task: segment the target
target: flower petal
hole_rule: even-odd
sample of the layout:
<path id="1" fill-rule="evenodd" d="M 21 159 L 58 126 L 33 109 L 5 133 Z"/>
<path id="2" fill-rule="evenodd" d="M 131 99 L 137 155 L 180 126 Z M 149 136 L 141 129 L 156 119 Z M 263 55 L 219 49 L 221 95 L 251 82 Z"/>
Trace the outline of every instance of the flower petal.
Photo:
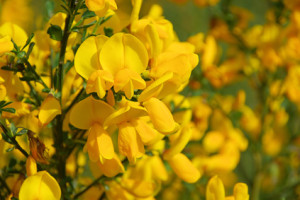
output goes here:
<path id="1" fill-rule="evenodd" d="M 117 33 L 112 36 L 104 45 L 100 53 L 100 62 L 104 70 L 111 72 L 114 76 L 120 69 L 128 68 L 138 73 L 139 74 L 145 70 L 147 66 L 148 62 L 148 55 L 146 49 L 139 39 L 134 36 L 130 34 L 121 33 Z"/>
<path id="2" fill-rule="evenodd" d="M 100 169 L 103 173 L 105 176 L 109 177 L 113 177 L 120 173 L 123 173 L 125 170 L 120 160 L 116 154 L 115 154 L 112 159 L 104 159 L 104 161 L 102 164 L 100 161 L 98 162 L 97 163 Z"/>
<path id="3" fill-rule="evenodd" d="M 59 102 L 53 95 L 49 94 L 43 102 L 40 108 L 39 117 L 39 119 L 43 125 L 47 124 L 54 119 L 57 115 L 61 114 L 61 107 Z"/>
<path id="4" fill-rule="evenodd" d="M 75 56 L 74 63 L 75 68 L 78 74 L 80 74 L 83 78 L 88 79 L 94 71 L 102 69 L 99 60 L 99 53 L 102 48 L 104 44 L 108 39 L 108 37 L 101 35 L 99 35 L 99 36 L 87 38 L 79 47 Z"/>
<path id="5" fill-rule="evenodd" d="M 95 122 L 100 123 L 98 124 L 103 124 L 104 120 L 111 114 L 113 113 L 114 109 L 108 104 L 103 101 L 94 99 L 91 95 L 89 97 L 81 101 L 74 106 L 71 111 L 70 118 L 70 123 L 76 127 L 82 129 L 89 129 L 91 125 Z"/>
<path id="6" fill-rule="evenodd" d="M 224 186 L 221 180 L 216 176 L 213 176 L 209 181 L 206 190 L 206 199 L 209 200 L 224 200 L 225 198 L 225 191 Z"/>
<path id="7" fill-rule="evenodd" d="M 200 177 L 201 175 L 200 173 L 191 162 L 184 154 L 180 153 L 174 156 L 170 159 L 168 161 L 170 165 L 176 174 L 178 176 L 183 180 L 189 183 L 193 183 L 197 181 Z"/>
<path id="8" fill-rule="evenodd" d="M 22 200 L 34 200 L 38 199 L 49 200 L 60 200 L 61 194 L 61 190 L 58 183 L 57 182 L 48 172 L 45 171 L 41 171 L 37 173 L 36 174 L 29 177 L 24 181 L 20 189 L 19 195 L 19 199 Z"/>
<path id="9" fill-rule="evenodd" d="M 143 103 L 143 104 L 147 110 L 151 120 L 155 128 L 156 129 L 161 132 L 166 134 L 169 133 L 176 131 L 177 127 L 178 129 L 178 124 L 174 121 L 173 117 L 170 111 L 165 104 L 161 101 L 155 98 L 150 98 L 150 99 Z"/>
<path id="10" fill-rule="evenodd" d="M 130 162 L 130 163 L 134 163 L 136 162 L 136 158 L 142 157 L 142 156 L 144 153 L 144 147 L 140 138 L 137 134 L 133 126 L 130 124 L 126 122 L 119 124 L 119 126 L 118 145 L 120 153 L 126 156 Z"/>

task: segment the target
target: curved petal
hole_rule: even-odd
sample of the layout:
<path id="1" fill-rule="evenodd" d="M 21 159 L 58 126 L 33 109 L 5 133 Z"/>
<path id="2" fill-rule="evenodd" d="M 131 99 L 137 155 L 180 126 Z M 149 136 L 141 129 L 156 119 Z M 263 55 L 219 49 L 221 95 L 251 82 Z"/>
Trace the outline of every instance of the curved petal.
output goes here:
<path id="1" fill-rule="evenodd" d="M 106 92 L 106 90 L 108 90 L 112 87 L 114 83 L 113 77 L 109 72 L 102 70 L 96 70 L 98 71 L 94 71 L 89 78 L 87 83 L 86 90 L 87 94 L 94 92 L 97 92 L 98 97 L 102 98 L 105 96 Z"/>
<path id="2" fill-rule="evenodd" d="M 50 94 L 46 98 L 43 102 L 40 108 L 39 117 L 39 119 L 43 125 L 47 124 L 54 119 L 57 115 L 61 114 L 61 107 L 59 102 L 54 96 Z"/>
<path id="3" fill-rule="evenodd" d="M 74 61 L 74 66 L 78 74 L 80 74 L 83 78 L 88 79 L 94 71 L 102 69 L 99 60 L 99 53 L 102 48 L 104 44 L 108 39 L 108 37 L 101 35 L 100 35 L 95 37 L 93 36 L 88 38 L 81 44 L 76 53 Z"/>
<path id="4" fill-rule="evenodd" d="M 116 154 L 115 154 L 113 158 L 111 159 L 104 159 L 104 161 L 102 164 L 100 161 L 98 162 L 97 163 L 100 169 L 105 176 L 109 177 L 113 177 L 120 173 L 123 173 L 125 170 L 120 160 Z"/>
<path id="5" fill-rule="evenodd" d="M 38 199 L 49 200 L 60 200 L 61 194 L 61 190 L 58 183 L 57 182 L 48 172 L 45 171 L 41 171 L 37 173 L 36 174 L 29 177 L 24 181 L 20 189 L 19 195 L 19 199 L 22 200 L 34 200 Z"/>
<path id="6" fill-rule="evenodd" d="M 22 28 L 15 24 L 8 22 L 3 24 L 0 27 L 0 35 L 2 36 L 6 36 L 6 35 L 10 36 L 17 45 L 18 46 L 24 46 L 27 40 L 27 35 L 25 31 Z"/>
<path id="7" fill-rule="evenodd" d="M 201 175 L 200 173 L 191 162 L 184 154 L 180 153 L 174 156 L 170 159 L 168 161 L 170 165 L 176 174 L 180 178 L 185 181 L 189 183 L 193 183 L 197 181 L 200 177 Z"/>
<path id="8" fill-rule="evenodd" d="M 88 139 L 86 145 L 86 146 L 90 159 L 95 162 L 99 160 L 102 164 L 104 161 L 104 159 L 112 159 L 114 155 L 114 149 L 112 140 L 110 136 L 99 124 L 95 123 L 94 123 L 90 129 L 88 135 Z"/>
<path id="9" fill-rule="evenodd" d="M 178 126 L 178 125 L 174 120 L 172 115 L 170 111 L 165 104 L 161 101 L 155 98 L 150 98 L 150 99 L 143 103 L 143 104 L 147 110 L 151 120 L 155 128 L 156 129 L 161 132 L 167 134 L 167 133 L 171 133 L 177 130 Z"/>
<path id="10" fill-rule="evenodd" d="M 140 106 L 134 105 L 127 105 L 124 107 L 122 107 L 108 117 L 107 118 L 104 123 L 105 128 L 107 126 L 109 126 L 115 124 L 119 124 L 123 122 L 130 121 L 142 116 L 146 116 L 147 114 L 147 113 L 146 109 Z"/>
<path id="11" fill-rule="evenodd" d="M 144 153 L 144 147 L 140 138 L 137 134 L 133 126 L 130 124 L 126 122 L 123 123 L 119 125 L 118 145 L 120 153 L 126 156 L 130 162 L 130 163 L 134 163 L 136 162 L 136 158 L 141 158 Z"/>
<path id="12" fill-rule="evenodd" d="M 146 86 L 146 84 L 139 74 L 134 71 L 124 68 L 126 69 L 123 69 L 119 70 L 115 76 L 114 88 L 116 92 L 120 91 L 120 90 L 124 91 L 127 98 L 130 99 L 131 99 L 134 93 L 134 90 L 139 89 L 144 89 Z"/>
<path id="13" fill-rule="evenodd" d="M 139 74 L 145 70 L 147 66 L 148 62 L 148 56 L 147 51 L 145 47 L 139 39 L 134 36 L 130 34 L 122 33 L 117 33 L 112 36 L 104 45 L 100 53 L 100 62 L 103 69 L 110 72 L 114 75 L 121 69 L 128 68 L 138 73 Z"/>
<path id="14" fill-rule="evenodd" d="M 225 198 L 225 191 L 224 186 L 221 180 L 216 176 L 215 176 L 210 179 L 206 188 L 206 199 L 209 200 L 224 200 Z"/>
<path id="15" fill-rule="evenodd" d="M 175 155 L 181 152 L 185 147 L 189 141 L 192 134 L 192 132 L 191 128 L 187 127 L 185 127 L 181 129 L 179 137 L 173 142 L 171 143 L 171 147 L 164 152 L 163 157 L 165 159 L 169 159 Z"/>
<path id="16" fill-rule="evenodd" d="M 149 144 L 153 142 L 157 137 L 158 133 L 155 129 L 151 127 L 142 119 L 138 119 L 131 122 L 135 128 L 137 132 L 141 138 L 142 142 L 145 144 Z"/>
<path id="17" fill-rule="evenodd" d="M 143 102 L 148 100 L 152 97 L 157 97 L 160 93 L 163 87 L 164 83 L 173 78 L 173 74 L 172 72 L 168 72 L 152 83 L 141 93 L 138 99 L 139 102 Z"/>
<path id="18" fill-rule="evenodd" d="M 0 40 L 0 54 L 11 51 L 11 49 L 12 51 L 14 47 L 12 42 L 11 41 L 11 37 L 7 35 L 3 37 Z"/>
<path id="19" fill-rule="evenodd" d="M 94 99 L 91 95 L 89 97 L 81 101 L 74 106 L 71 111 L 70 118 L 70 123 L 76 127 L 82 129 L 89 129 L 91 125 L 95 122 L 100 123 L 98 124 L 103 124 L 104 120 L 115 111 L 114 110 L 110 105 L 103 101 Z"/>

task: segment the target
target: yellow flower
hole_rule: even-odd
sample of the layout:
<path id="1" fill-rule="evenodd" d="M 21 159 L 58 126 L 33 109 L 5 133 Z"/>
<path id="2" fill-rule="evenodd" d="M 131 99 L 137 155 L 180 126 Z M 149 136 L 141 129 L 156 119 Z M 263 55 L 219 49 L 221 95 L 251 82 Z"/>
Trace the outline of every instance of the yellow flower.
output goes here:
<path id="1" fill-rule="evenodd" d="M 105 91 L 111 88 L 114 83 L 116 93 L 119 91 L 124 91 L 127 98 L 131 99 L 133 95 L 134 90 L 139 89 L 144 89 L 146 86 L 145 81 L 141 78 L 140 74 L 145 71 L 148 63 L 148 56 L 145 47 L 137 38 L 132 35 L 123 33 L 118 33 L 109 38 L 104 36 L 91 37 L 84 41 L 82 45 L 79 48 L 76 54 L 74 63 L 76 71 L 83 77 L 90 80 L 87 87 L 89 92 L 93 92 L 96 91 L 100 98 L 105 95 Z M 98 72 L 94 71 L 101 70 Z"/>
<path id="2" fill-rule="evenodd" d="M 146 109 L 142 107 L 136 102 L 125 101 L 124 105 L 115 112 L 108 117 L 105 122 L 105 126 L 109 126 L 115 124 L 119 127 L 118 141 L 118 145 L 120 153 L 125 156 L 129 159 L 130 163 L 136 163 L 136 158 L 140 158 L 144 153 L 144 144 L 142 139 L 146 142 L 150 142 L 154 138 L 156 133 L 151 131 L 150 127 L 147 127 L 147 124 L 140 120 L 139 118 L 147 115 Z"/>
<path id="3" fill-rule="evenodd" d="M 13 50 L 14 47 L 12 42 L 11 41 L 11 37 L 7 35 L 1 38 L 0 39 L 0 54 L 2 54 L 6 52 L 8 52 L 12 50 Z"/>
<path id="4" fill-rule="evenodd" d="M 29 177 L 23 182 L 19 194 L 19 199 L 22 200 L 60 200 L 61 196 L 61 190 L 56 180 L 46 171 L 41 171 Z"/>
<path id="5" fill-rule="evenodd" d="M 199 171 L 185 155 L 181 153 L 178 153 L 171 158 L 167 160 L 170 165 L 178 177 L 185 181 L 189 183 L 195 183 L 199 179 L 201 175 Z"/>
<path id="6" fill-rule="evenodd" d="M 39 117 L 40 122 L 44 125 L 46 125 L 52 121 L 57 115 L 61 114 L 61 107 L 59 102 L 53 95 L 49 94 L 43 102 L 40 108 Z"/>
<path id="7" fill-rule="evenodd" d="M 0 27 L 0 36 L 10 36 L 17 45 L 17 46 L 21 46 L 25 45 L 27 39 L 27 35 L 25 31 L 22 28 L 15 24 L 8 22 L 3 24 Z"/>
<path id="8" fill-rule="evenodd" d="M 85 0 L 86 6 L 87 6 L 89 10 L 93 11 L 100 17 L 101 17 L 105 16 L 106 12 L 110 9 L 115 10 L 117 9 L 117 5 L 115 1 L 116 0 Z"/>
<path id="9" fill-rule="evenodd" d="M 99 160 L 102 164 L 104 161 L 104 159 L 112 159 L 114 155 L 114 151 L 113 144 L 111 137 L 103 127 L 104 120 L 115 110 L 111 106 L 104 102 L 96 99 L 91 96 L 76 104 L 72 109 L 70 115 L 70 123 L 76 127 L 82 129 L 88 129 L 88 139 L 85 148 L 88 151 L 90 159 L 95 162 Z"/>
<path id="10" fill-rule="evenodd" d="M 26 170 L 27 176 L 29 176 L 33 175 L 37 173 L 37 165 L 35 160 L 31 155 L 27 158 L 26 163 Z"/>
<path id="11" fill-rule="evenodd" d="M 247 185 L 243 183 L 239 183 L 235 184 L 234 189 L 233 196 L 227 196 L 225 199 L 225 191 L 223 183 L 221 179 L 217 176 L 213 176 L 209 181 L 206 188 L 206 200 L 249 200 L 248 190 L 248 186 Z"/>
<path id="12" fill-rule="evenodd" d="M 216 176 L 213 176 L 209 181 L 206 188 L 206 200 L 225 200 L 225 191 L 224 186 L 221 180 Z"/>
<path id="13" fill-rule="evenodd" d="M 162 133 L 167 134 L 175 132 L 178 128 L 178 124 L 174 121 L 172 114 L 165 104 L 161 101 L 156 98 L 150 98 L 150 99 L 144 102 L 143 104 L 144 106 L 147 110 L 150 118 L 153 124 L 155 129 Z"/>

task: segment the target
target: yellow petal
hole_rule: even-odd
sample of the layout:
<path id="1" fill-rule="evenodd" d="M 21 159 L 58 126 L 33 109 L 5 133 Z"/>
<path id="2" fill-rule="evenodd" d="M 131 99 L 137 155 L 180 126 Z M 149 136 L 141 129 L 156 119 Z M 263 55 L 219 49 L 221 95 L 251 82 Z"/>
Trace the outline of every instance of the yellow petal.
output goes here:
<path id="1" fill-rule="evenodd" d="M 147 51 L 141 41 L 134 36 L 130 34 L 122 33 L 117 33 L 112 36 L 104 45 L 100 53 L 100 62 L 103 69 L 110 72 L 114 75 L 121 69 L 128 68 L 135 72 L 139 74 L 143 72 L 146 68 L 148 63 L 148 56 Z"/>
<path id="2" fill-rule="evenodd" d="M 151 58 L 152 58 L 156 59 L 158 56 L 162 51 L 163 46 L 162 45 L 162 41 L 160 40 L 158 32 L 153 24 L 150 24 L 146 26 L 145 30 L 147 34 L 148 40 L 148 41 L 152 42 L 150 43 L 151 47 Z"/>
<path id="3" fill-rule="evenodd" d="M 108 159 L 112 159 L 114 155 L 114 149 L 112 140 L 110 136 L 98 123 L 94 123 L 90 129 L 88 135 L 88 139 L 86 145 L 86 147 L 88 151 L 90 159 L 95 162 L 99 160 L 100 160 L 101 163 L 105 162 L 103 158 Z"/>
<path id="4" fill-rule="evenodd" d="M 57 115 L 61 114 L 61 107 L 59 102 L 53 95 L 49 94 L 43 102 L 40 108 L 39 117 L 39 119 L 43 125 L 47 124 L 53 120 Z"/>
<path id="5" fill-rule="evenodd" d="M 157 97 L 161 91 L 165 82 L 169 80 L 173 77 L 173 73 L 171 72 L 169 72 L 163 75 L 163 76 L 156 80 L 147 87 L 140 95 L 138 99 L 139 102 L 143 102 L 146 101 L 152 97 Z"/>
<path id="6" fill-rule="evenodd" d="M 149 144 L 153 142 L 153 140 L 155 140 L 158 134 L 158 132 L 147 124 L 143 119 L 139 119 L 131 122 L 135 128 L 137 132 L 141 138 L 142 142 L 145 144 Z"/>
<path id="7" fill-rule="evenodd" d="M 131 23 L 139 19 L 139 15 L 143 0 L 132 0 L 133 8 L 131 15 L 131 19 L 130 21 Z"/>
<path id="8" fill-rule="evenodd" d="M 175 138 L 177 139 L 171 143 L 171 147 L 164 152 L 163 157 L 165 160 L 169 159 L 175 155 L 181 152 L 185 147 L 189 141 L 191 137 L 192 133 L 192 129 L 189 127 L 183 127 L 185 128 L 181 129 L 179 137 Z"/>
<path id="9" fill-rule="evenodd" d="M 134 90 L 140 89 L 144 89 L 146 86 L 146 84 L 139 74 L 134 71 L 125 68 L 118 71 L 115 76 L 114 88 L 116 92 L 120 91 L 120 90 L 124 91 L 127 98 L 130 99 L 131 99 L 134 93 Z"/>
<path id="10" fill-rule="evenodd" d="M 17 46 L 21 46 L 25 45 L 27 39 L 27 35 L 25 31 L 22 28 L 15 24 L 8 22 L 6 23 L 1 25 L 0 30 L 0 35 L 3 36 L 10 36 L 17 45 Z"/>
<path id="11" fill-rule="evenodd" d="M 109 72 L 102 70 L 97 70 L 93 72 L 89 78 L 87 83 L 86 90 L 87 94 L 94 92 L 97 92 L 98 97 L 103 98 L 106 94 L 106 90 L 108 90 L 112 87 L 114 83 L 113 77 Z"/>
<path id="12" fill-rule="evenodd" d="M 134 163 L 136 162 L 136 158 L 141 158 L 144 153 L 144 147 L 140 138 L 137 134 L 133 126 L 130 124 L 126 122 L 124 122 L 119 125 L 118 145 L 120 153 L 126 156 L 130 162 L 130 163 Z"/>
<path id="13" fill-rule="evenodd" d="M 154 181 L 144 180 L 125 179 L 122 179 L 121 186 L 126 189 L 126 191 L 138 198 L 146 198 L 154 195 L 155 191 L 156 191 L 157 185 Z"/>
<path id="14" fill-rule="evenodd" d="M 242 183 L 237 183 L 236 185 L 235 183 L 234 190 L 234 194 L 235 200 L 249 200 L 248 187 L 246 184 Z"/>
<path id="15" fill-rule="evenodd" d="M 41 171 L 37 173 L 36 174 L 29 177 L 24 181 L 20 189 L 19 195 L 19 199 L 22 200 L 35 200 L 39 199 L 48 200 L 60 200 L 61 194 L 61 190 L 58 183 L 57 182 L 48 172 L 44 171 Z"/>
<path id="16" fill-rule="evenodd" d="M 127 105 L 118 109 L 118 110 L 109 116 L 105 121 L 104 125 L 105 127 L 108 126 L 115 124 L 119 124 L 123 122 L 134 120 L 139 117 L 146 116 L 147 114 L 147 113 L 146 109 L 142 107 L 137 105 L 131 104 L 132 105 Z"/>
<path id="17" fill-rule="evenodd" d="M 90 9 L 88 10 L 95 11 L 100 10 L 104 8 L 105 6 L 105 0 L 85 0 L 86 6 Z"/>
<path id="18" fill-rule="evenodd" d="M 221 180 L 216 176 L 215 176 L 210 179 L 206 188 L 206 200 L 224 200 L 225 198 L 225 191 L 224 186 Z"/>
<path id="19" fill-rule="evenodd" d="M 100 123 L 98 124 L 103 124 L 104 120 L 111 114 L 113 113 L 114 109 L 108 104 L 103 101 L 94 99 L 91 95 L 89 97 L 81 101 L 74 106 L 71 111 L 70 118 L 70 123 L 76 127 L 82 129 L 89 129 L 91 125 L 95 122 Z"/>
<path id="20" fill-rule="evenodd" d="M 83 78 L 87 79 L 91 76 L 94 71 L 102 69 L 99 60 L 99 53 L 102 48 L 104 44 L 108 39 L 108 37 L 101 35 L 100 35 L 95 37 L 93 36 L 88 38 L 81 44 L 76 53 L 74 61 L 74 66 L 78 74 L 82 76 Z"/>
<path id="21" fill-rule="evenodd" d="M 216 152 L 224 145 L 225 137 L 224 133 L 217 131 L 209 131 L 205 136 L 203 140 L 203 146 L 206 152 L 207 151 L 208 153 L 212 153 Z"/>
<path id="22" fill-rule="evenodd" d="M 26 172 L 27 176 L 29 176 L 33 175 L 37 173 L 37 165 L 35 160 L 31 155 L 27 158 L 26 163 Z"/>
<path id="23" fill-rule="evenodd" d="M 156 129 L 161 132 L 164 133 L 170 133 L 176 131 L 177 127 L 178 129 L 178 124 L 174 121 L 173 117 L 170 111 L 165 104 L 161 101 L 155 98 L 150 98 L 150 99 L 143 103 L 143 104 L 147 110 L 151 120 L 155 128 Z"/>
<path id="24" fill-rule="evenodd" d="M 12 42 L 11 41 L 11 37 L 7 35 L 5 36 L 4 37 L 0 39 L 0 54 L 11 51 L 11 49 L 12 51 L 14 47 Z"/>
<path id="25" fill-rule="evenodd" d="M 168 174 L 164 164 L 159 156 L 152 156 L 151 159 L 151 165 L 153 173 L 155 177 L 156 178 L 160 180 L 165 181 L 168 179 Z"/>
<path id="26" fill-rule="evenodd" d="M 180 153 L 174 156 L 170 159 L 168 161 L 170 165 L 178 177 L 185 181 L 189 183 L 195 183 L 199 179 L 201 175 L 200 173 L 191 162 L 184 154 Z"/>
<path id="27" fill-rule="evenodd" d="M 0 101 L 4 100 L 6 96 L 7 92 L 6 91 L 6 87 L 4 85 L 0 84 Z"/>
<path id="28" fill-rule="evenodd" d="M 113 158 L 111 159 L 104 159 L 104 161 L 102 164 L 99 160 L 97 163 L 100 169 L 103 173 L 105 176 L 109 177 L 113 177 L 120 173 L 123 173 L 125 170 L 120 160 L 116 154 L 115 154 Z"/>

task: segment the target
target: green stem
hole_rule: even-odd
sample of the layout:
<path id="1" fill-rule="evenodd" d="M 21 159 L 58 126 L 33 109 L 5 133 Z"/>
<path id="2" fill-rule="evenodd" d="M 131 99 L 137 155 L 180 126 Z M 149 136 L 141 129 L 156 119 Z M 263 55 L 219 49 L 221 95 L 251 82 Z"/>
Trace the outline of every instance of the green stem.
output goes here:
<path id="1" fill-rule="evenodd" d="M 98 184 L 99 181 L 105 178 L 106 177 L 100 176 L 102 177 L 99 177 L 95 180 L 89 185 L 81 191 L 79 193 L 75 194 L 73 199 L 76 199 L 80 196 L 86 192 L 92 187 L 97 184 Z"/>
<path id="2" fill-rule="evenodd" d="M 67 114 L 70 110 L 78 101 L 80 97 L 84 92 L 84 88 L 82 88 L 78 94 L 76 96 L 72 102 L 65 111 L 64 113 Z"/>
<path id="3" fill-rule="evenodd" d="M 254 158 L 256 169 L 256 174 L 254 178 L 252 194 L 252 200 L 259 200 L 260 198 L 260 191 L 262 180 L 262 160 L 261 156 L 258 151 L 258 153 L 254 154 Z"/>
<path id="4" fill-rule="evenodd" d="M 11 194 L 11 191 L 4 179 L 0 176 L 0 182 L 3 187 L 7 190 L 8 194 Z"/>
<path id="5" fill-rule="evenodd" d="M 53 131 L 57 158 L 57 165 L 56 167 L 58 172 L 58 176 L 59 182 L 62 192 L 62 194 L 66 194 L 61 198 L 66 199 L 67 199 L 68 193 L 67 195 L 66 174 L 66 160 L 65 158 L 66 148 L 64 144 L 64 138 L 65 138 L 63 130 L 63 122 L 65 114 L 64 112 L 62 115 L 58 115 L 56 118 L 56 126 L 55 126 Z M 57 87 L 59 94 L 60 92 L 59 99 L 61 105 L 62 99 L 63 78 L 64 76 L 63 71 L 63 67 L 64 63 L 66 50 L 69 37 L 71 32 L 70 33 L 70 28 L 75 16 L 76 12 L 77 12 L 75 8 L 75 0 L 70 0 L 69 2 L 69 6 L 71 13 L 68 13 L 67 17 L 66 17 L 64 30 L 62 39 L 61 43 L 61 47 L 59 57 L 59 61 L 57 73 L 58 83 L 58 87 Z"/>
<path id="6" fill-rule="evenodd" d="M 8 131 L 4 125 L 0 122 L 0 126 L 4 133 L 11 141 L 15 147 L 17 149 L 27 158 L 29 156 L 27 152 L 21 147 L 14 137 L 10 137 L 10 134 L 9 136 Z"/>
<path id="7" fill-rule="evenodd" d="M 47 84 L 43 81 L 39 74 L 36 72 L 27 59 L 26 58 L 25 63 L 30 71 L 32 72 L 37 79 L 39 83 L 40 83 L 45 87 L 43 88 L 47 88 L 48 90 L 48 88 Z"/>

